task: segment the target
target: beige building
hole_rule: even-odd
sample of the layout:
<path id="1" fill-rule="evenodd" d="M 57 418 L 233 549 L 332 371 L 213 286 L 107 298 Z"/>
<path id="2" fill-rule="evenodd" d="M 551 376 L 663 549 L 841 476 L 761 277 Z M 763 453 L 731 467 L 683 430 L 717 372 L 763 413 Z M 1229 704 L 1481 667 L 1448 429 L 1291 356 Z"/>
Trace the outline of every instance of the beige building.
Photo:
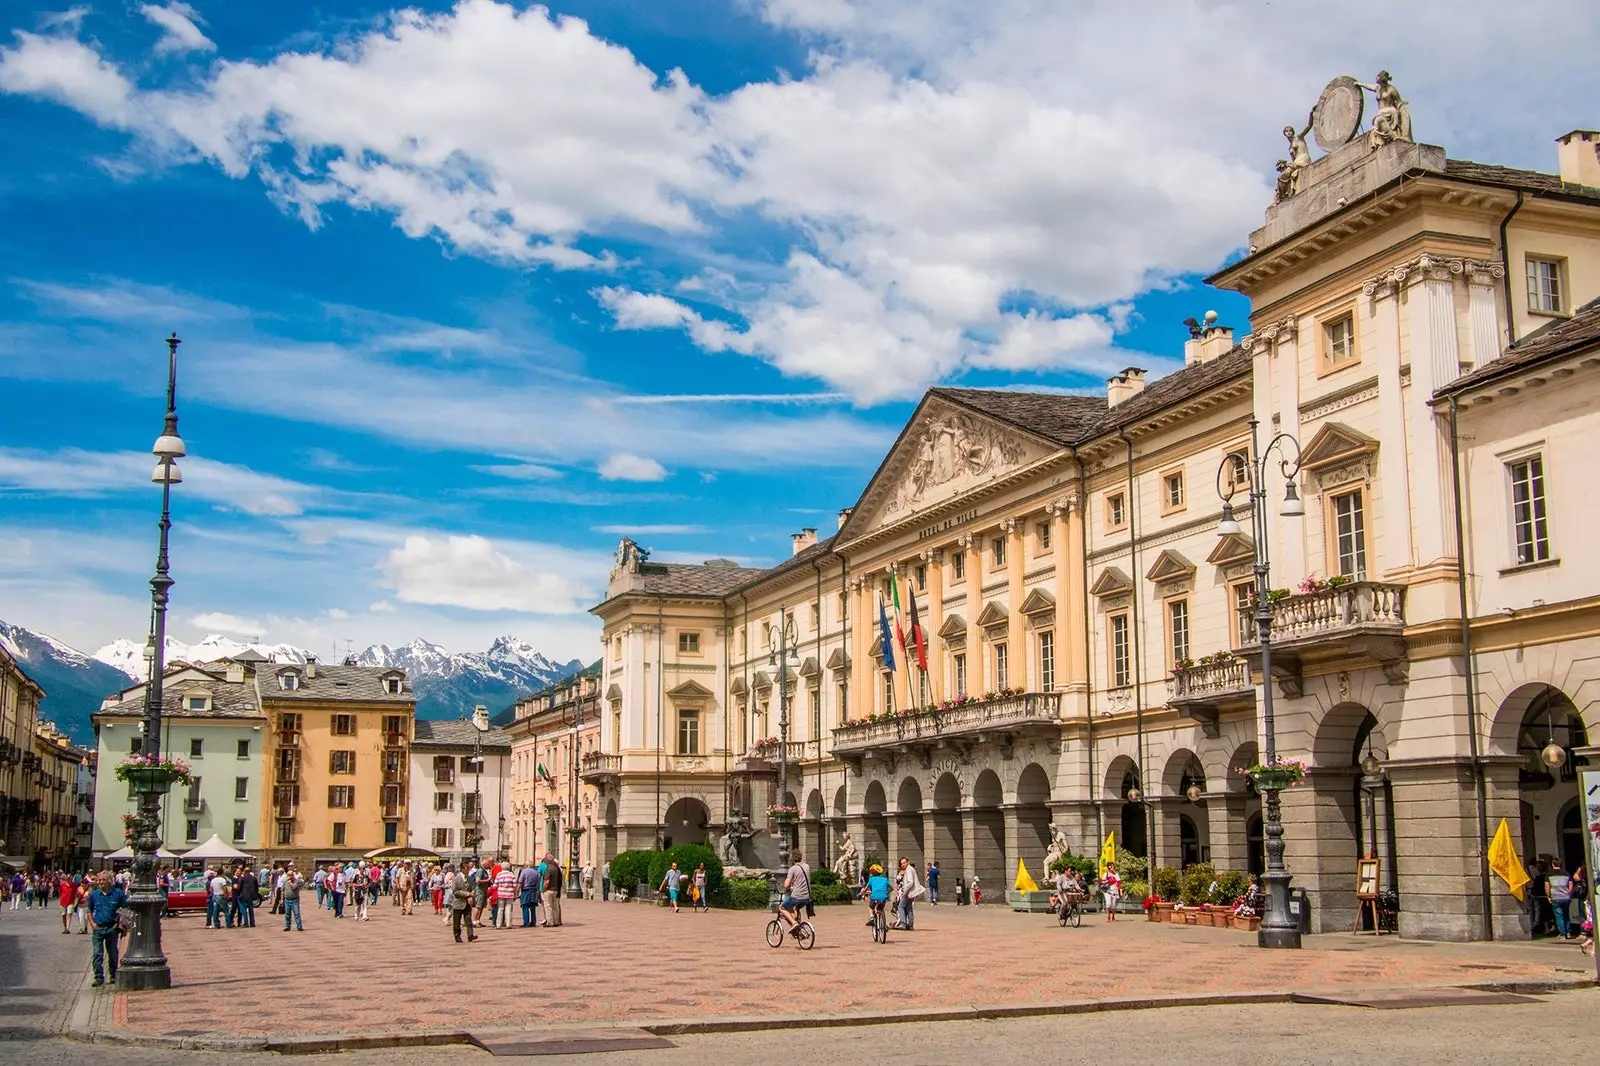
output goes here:
<path id="1" fill-rule="evenodd" d="M 348 665 L 328 666 L 309 659 L 305 664 L 258 664 L 254 677 L 259 706 L 269 720 L 266 772 L 273 792 L 262 814 L 264 849 L 272 861 L 293 859 L 303 869 L 320 860 L 353 857 L 381 847 L 404 844 L 408 817 L 408 778 L 416 699 L 403 670 Z"/>
<path id="2" fill-rule="evenodd" d="M 409 844 L 414 847 L 429 848 L 443 858 L 458 860 L 474 855 L 495 859 L 506 854 L 508 846 L 507 804 L 512 747 L 506 731 L 490 726 L 486 708 L 479 704 L 471 718 L 446 721 L 417 720 L 411 747 Z"/>
<path id="3" fill-rule="evenodd" d="M 812 858 L 830 858 L 847 831 L 863 855 L 938 859 L 950 881 L 980 877 L 994 899 L 1024 858 L 1038 871 L 1054 827 L 1082 855 L 1108 833 L 1159 864 L 1261 868 L 1261 801 L 1234 768 L 1256 761 L 1263 747 L 1262 684 L 1274 684 L 1278 754 L 1308 762 L 1308 780 L 1284 794 L 1287 861 L 1321 931 L 1351 928 L 1357 856 L 1378 855 L 1405 934 L 1456 939 L 1520 934 L 1521 908 L 1483 873 L 1484 831 L 1509 818 L 1530 854 L 1582 855 L 1570 755 L 1600 711 L 1591 623 L 1600 577 L 1571 546 L 1584 504 L 1577 478 L 1600 357 L 1600 197 L 1599 133 L 1560 138 L 1557 175 L 1470 163 L 1411 140 L 1388 100 L 1374 131 L 1318 127 L 1329 154 L 1293 161 L 1245 256 L 1209 280 L 1251 298 L 1250 331 L 1192 319 L 1184 368 L 1154 382 L 1131 367 L 1099 398 L 963 389 L 931 389 L 833 537 L 796 534 L 794 558 L 772 570 L 656 563 L 625 539 L 603 603 L 602 823 L 608 850 L 721 835 L 738 807 L 759 832 L 740 847 L 746 862 L 775 858 L 765 808 L 781 800 L 801 809 L 800 844 Z M 927 644 L 927 670 L 884 670 L 877 617 L 892 575 L 907 611 L 914 595 Z M 1248 482 L 1255 458 L 1283 433 L 1267 462 L 1267 543 L 1252 543 L 1247 494 L 1233 497 L 1242 532 L 1219 537 L 1223 486 Z M 1257 549 L 1270 556 L 1275 667 L 1267 680 L 1249 607 Z M 789 793 L 778 796 L 775 734 L 787 695 Z M 1304 517 L 1281 514 L 1287 478 L 1304 501 Z M 786 664 L 774 650 L 783 631 L 794 634 Z"/>
<path id="4" fill-rule="evenodd" d="M 40 805 L 35 781 L 39 760 L 34 748 L 39 703 L 45 696 L 44 690 L 23 671 L 4 644 L 0 641 L 0 855 L 31 864 L 36 861 L 34 842 Z"/>
<path id="5" fill-rule="evenodd" d="M 38 864 L 68 868 L 79 860 L 77 799 L 78 769 L 88 755 L 85 750 L 76 746 L 50 722 L 40 721 L 35 728 L 34 751 L 38 761 L 38 768 L 34 776 L 35 793 L 39 801 L 34 846 Z"/>
<path id="6" fill-rule="evenodd" d="M 512 743 L 511 774 L 510 858 L 517 863 L 536 861 L 547 852 L 555 854 L 566 868 L 572 852 L 567 830 L 579 830 L 579 862 L 596 861 L 602 850 L 597 804 L 606 785 L 615 779 L 613 760 L 600 754 L 601 721 L 599 693 L 600 665 L 596 664 L 573 677 L 517 701 L 507 731 Z"/>

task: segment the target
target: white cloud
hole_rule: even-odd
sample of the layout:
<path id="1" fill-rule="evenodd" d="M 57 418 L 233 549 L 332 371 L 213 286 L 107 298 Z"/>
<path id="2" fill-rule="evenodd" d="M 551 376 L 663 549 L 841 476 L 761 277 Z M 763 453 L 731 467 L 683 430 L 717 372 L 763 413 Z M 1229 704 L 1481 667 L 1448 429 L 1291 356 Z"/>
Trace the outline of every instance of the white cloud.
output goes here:
<path id="1" fill-rule="evenodd" d="M 556 549 L 537 554 L 545 556 L 528 566 L 504 554 L 482 536 L 432 536 L 413 533 L 378 564 L 388 584 L 402 602 L 451 606 L 478 611 L 508 610 L 545 614 L 571 613 L 583 609 L 593 596 L 567 566 L 573 554 Z"/>
<path id="2" fill-rule="evenodd" d="M 132 83 L 114 66 L 93 49 L 77 40 L 62 36 L 42 36 L 18 30 L 15 35 L 18 43 L 10 48 L 0 48 L 0 92 L 38 96 L 63 103 L 87 115 L 103 125 L 115 128 L 130 128 L 136 124 Z"/>
<path id="3" fill-rule="evenodd" d="M 649 482 L 662 481 L 668 476 L 666 469 L 657 461 L 651 458 L 638 456 L 630 453 L 616 453 L 606 458 L 598 467 L 598 473 L 603 480 L 616 480 Z"/>
<path id="4" fill-rule="evenodd" d="M 326 613 L 326 619 L 334 621 L 341 621 L 349 619 L 351 616 L 349 612 L 339 608 L 330 608 Z"/>
<path id="5" fill-rule="evenodd" d="M 90 496 L 113 492 L 138 490 L 158 492 L 149 480 L 155 466 L 154 456 L 137 452 L 101 453 L 67 447 L 53 452 L 0 447 L 0 488 L 26 489 L 62 496 Z M 237 465 L 191 456 L 178 461 L 183 483 L 173 490 L 176 499 L 188 496 L 257 516 L 286 516 L 300 514 L 318 494 L 320 489 Z"/>
<path id="6" fill-rule="evenodd" d="M 164 32 L 154 47 L 155 54 L 162 55 L 194 51 L 215 51 L 216 45 L 197 27 L 198 14 L 193 8 L 179 0 L 173 0 L 165 5 L 145 4 L 138 9 L 144 17 Z"/>
<path id="7" fill-rule="evenodd" d="M 194 616 L 189 620 L 193 626 L 205 631 L 217 631 L 231 635 L 248 637 L 259 640 L 265 635 L 266 629 L 259 620 L 222 612 L 206 612 Z"/>
<path id="8" fill-rule="evenodd" d="M 507 479 L 521 481 L 533 481 L 557 479 L 562 476 L 561 471 L 545 465 L 532 463 L 512 463 L 510 464 L 497 464 L 475 465 L 470 468 L 476 471 Z"/>
<path id="9" fill-rule="evenodd" d="M 370 604 L 368 610 L 373 613 L 394 613 L 396 609 L 393 604 L 386 601 L 380 600 Z"/>

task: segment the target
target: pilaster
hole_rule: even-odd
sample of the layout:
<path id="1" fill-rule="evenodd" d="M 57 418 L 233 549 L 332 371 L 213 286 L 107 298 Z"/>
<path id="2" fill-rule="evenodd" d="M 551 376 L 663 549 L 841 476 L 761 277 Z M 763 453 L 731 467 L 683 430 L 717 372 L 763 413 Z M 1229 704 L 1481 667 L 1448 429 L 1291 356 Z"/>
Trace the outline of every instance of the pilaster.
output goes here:
<path id="1" fill-rule="evenodd" d="M 920 557 L 928 575 L 928 589 L 923 602 L 922 623 L 927 649 L 929 681 L 931 696 L 936 703 L 952 695 L 947 692 L 945 675 L 946 657 L 942 638 L 937 635 L 944 621 L 943 595 L 944 584 L 943 575 L 944 552 L 940 550 L 922 551 Z"/>
<path id="2" fill-rule="evenodd" d="M 1021 516 L 1002 520 L 1001 527 L 1007 546 L 1007 644 L 1008 648 L 1007 685 L 1013 687 L 1028 688 L 1030 654 L 1026 620 L 1020 610 L 1024 596 L 1024 575 L 1026 564 L 1026 543 L 1027 519 Z"/>
<path id="3" fill-rule="evenodd" d="M 1435 391 L 1459 376 L 1459 353 L 1454 311 L 1451 267 L 1446 263 L 1423 255 L 1408 278 L 1411 284 L 1410 345 L 1412 375 L 1408 411 L 1411 436 L 1411 502 L 1415 512 L 1415 544 L 1418 565 L 1428 565 L 1445 557 L 1445 499 L 1443 471 L 1443 447 L 1438 420 L 1429 403 Z"/>
<path id="4" fill-rule="evenodd" d="M 965 553 L 965 572 L 967 587 L 965 611 L 967 636 L 965 652 L 967 675 L 966 681 L 968 693 L 981 693 L 985 690 L 987 666 L 983 629 L 976 621 L 983 608 L 982 575 L 982 538 L 980 534 L 970 533 L 958 538 L 957 549 Z"/>
<path id="5" fill-rule="evenodd" d="M 1403 266 L 1365 282 L 1363 327 L 1360 341 L 1372 355 L 1378 371 L 1379 434 L 1378 475 L 1383 504 L 1382 513 L 1383 534 L 1378 562 L 1380 573 L 1386 575 L 1412 568 L 1412 518 L 1406 444 L 1405 411 L 1400 372 L 1398 294 L 1408 269 Z"/>

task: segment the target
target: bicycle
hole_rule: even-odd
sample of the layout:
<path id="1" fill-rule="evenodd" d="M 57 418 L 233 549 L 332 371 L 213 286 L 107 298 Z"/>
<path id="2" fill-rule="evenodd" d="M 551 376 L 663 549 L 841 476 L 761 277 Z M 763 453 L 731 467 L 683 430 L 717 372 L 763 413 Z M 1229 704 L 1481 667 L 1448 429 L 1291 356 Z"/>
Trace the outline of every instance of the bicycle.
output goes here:
<path id="1" fill-rule="evenodd" d="M 880 902 L 874 902 L 871 907 L 872 915 L 873 938 L 875 943 L 886 944 L 887 938 L 888 926 L 885 915 L 885 905 Z"/>
<path id="2" fill-rule="evenodd" d="M 1076 898 L 1068 898 L 1058 907 L 1058 922 L 1064 928 L 1070 923 L 1075 928 L 1080 927 L 1082 920 L 1082 909 L 1080 900 Z"/>
<path id="3" fill-rule="evenodd" d="M 782 918 L 775 915 L 766 927 L 766 940 L 770 947 L 779 948 L 787 936 L 793 935 L 801 949 L 808 950 L 814 945 L 815 931 L 809 920 L 802 918 L 793 926 L 786 930 Z"/>

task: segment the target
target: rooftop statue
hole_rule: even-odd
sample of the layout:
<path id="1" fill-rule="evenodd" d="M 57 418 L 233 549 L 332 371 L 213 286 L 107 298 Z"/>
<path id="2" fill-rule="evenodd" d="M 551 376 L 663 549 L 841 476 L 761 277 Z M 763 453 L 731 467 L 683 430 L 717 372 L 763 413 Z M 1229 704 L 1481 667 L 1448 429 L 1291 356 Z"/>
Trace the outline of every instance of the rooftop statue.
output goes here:
<path id="1" fill-rule="evenodd" d="M 1409 105 L 1400 94 L 1387 70 L 1381 70 L 1377 75 L 1375 84 L 1358 83 L 1364 89 L 1374 94 L 1378 107 L 1371 129 L 1368 134 L 1368 146 L 1374 149 L 1395 141 L 1413 142 Z"/>

